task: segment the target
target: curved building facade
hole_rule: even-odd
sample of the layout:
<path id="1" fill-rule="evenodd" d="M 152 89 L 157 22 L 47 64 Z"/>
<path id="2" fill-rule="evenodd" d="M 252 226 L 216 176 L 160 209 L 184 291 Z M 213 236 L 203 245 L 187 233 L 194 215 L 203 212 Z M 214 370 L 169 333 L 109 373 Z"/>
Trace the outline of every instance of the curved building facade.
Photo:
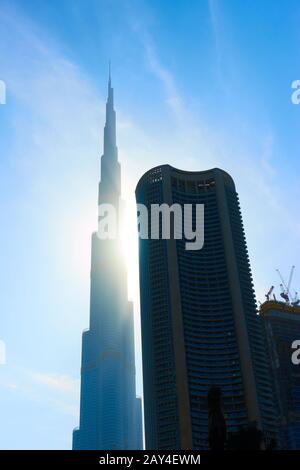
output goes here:
<path id="1" fill-rule="evenodd" d="M 146 449 L 190 449 L 199 450 L 208 448 L 208 427 L 207 394 L 210 386 L 219 386 L 222 391 L 225 416 L 228 432 L 234 432 L 244 425 L 255 422 L 262 428 L 267 439 L 274 436 L 275 422 L 271 388 L 269 381 L 265 346 L 263 340 L 261 323 L 257 313 L 249 261 L 239 202 L 234 183 L 230 175 L 219 169 L 197 172 L 185 172 L 164 164 L 145 173 L 136 187 L 136 200 L 150 209 L 152 204 L 193 204 L 204 204 L 204 244 L 201 250 L 186 250 L 186 239 L 140 239 L 139 246 L 142 341 Z"/>

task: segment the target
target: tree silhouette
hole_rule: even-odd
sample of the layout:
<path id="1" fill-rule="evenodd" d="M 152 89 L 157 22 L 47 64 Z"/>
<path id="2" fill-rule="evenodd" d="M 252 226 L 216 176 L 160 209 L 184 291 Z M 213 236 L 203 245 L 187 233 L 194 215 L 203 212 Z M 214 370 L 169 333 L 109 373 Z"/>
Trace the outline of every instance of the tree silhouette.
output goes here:
<path id="1" fill-rule="evenodd" d="M 258 450 L 262 449 L 263 435 L 262 431 L 257 428 L 256 423 L 254 423 L 247 426 L 241 428 L 238 432 L 230 434 L 228 438 L 227 445 L 227 449 L 234 450 Z"/>
<path id="2" fill-rule="evenodd" d="M 226 424 L 222 408 L 222 393 L 220 387 L 211 387 L 209 391 L 207 396 L 208 412 L 208 428 L 209 446 L 211 450 L 224 450 L 224 446 L 225 444 L 227 431 L 226 430 Z"/>

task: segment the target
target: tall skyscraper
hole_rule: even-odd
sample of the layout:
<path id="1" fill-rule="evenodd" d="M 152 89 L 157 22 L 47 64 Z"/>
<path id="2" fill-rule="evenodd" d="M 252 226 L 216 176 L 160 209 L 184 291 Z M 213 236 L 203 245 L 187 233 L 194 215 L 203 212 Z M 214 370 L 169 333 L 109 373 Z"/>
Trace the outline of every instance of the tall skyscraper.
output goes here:
<path id="1" fill-rule="evenodd" d="M 181 171 L 168 165 L 163 165 L 150 170 L 141 177 L 136 189 L 136 201 L 147 206 L 149 214 L 151 204 L 204 204 L 204 247 L 199 251 L 186 250 L 186 239 L 140 239 L 139 250 L 144 396 L 146 449 L 206 449 L 208 445 L 208 426 L 207 393 L 211 386 L 219 386 L 222 391 L 226 421 L 229 433 L 238 431 L 240 427 L 255 422 L 262 427 L 267 438 L 273 437 L 275 429 L 274 409 L 261 324 L 257 312 L 248 255 L 238 197 L 233 180 L 227 173 L 219 169 L 196 172 Z M 149 234 L 152 222 L 149 216 Z M 195 209 L 192 219 L 195 224 Z"/>
<path id="2" fill-rule="evenodd" d="M 73 449 L 142 449 L 142 426 L 141 422 L 140 399 L 136 398 L 135 383 L 134 328 L 132 303 L 128 302 L 126 270 L 120 250 L 119 239 L 100 239 L 95 232 L 92 237 L 90 308 L 90 328 L 83 333 L 82 343 L 81 391 L 80 414 L 80 427 L 73 432 Z M 101 180 L 99 186 L 99 204 L 111 204 L 118 212 L 120 209 L 121 183 L 121 173 L 116 142 L 116 115 L 113 103 L 113 91 L 109 77 L 104 134 L 104 152 L 101 158 Z"/>
<path id="3" fill-rule="evenodd" d="M 276 402 L 276 414 L 278 418 L 279 430 L 279 448 L 293 450 L 300 449 L 300 365 L 293 364 L 292 359 L 292 343 L 296 340 L 300 340 L 300 307 L 277 301 L 265 301 L 260 308 L 260 316 L 263 322 L 269 352 L 270 362 L 270 369 L 273 382 L 273 391 Z"/>

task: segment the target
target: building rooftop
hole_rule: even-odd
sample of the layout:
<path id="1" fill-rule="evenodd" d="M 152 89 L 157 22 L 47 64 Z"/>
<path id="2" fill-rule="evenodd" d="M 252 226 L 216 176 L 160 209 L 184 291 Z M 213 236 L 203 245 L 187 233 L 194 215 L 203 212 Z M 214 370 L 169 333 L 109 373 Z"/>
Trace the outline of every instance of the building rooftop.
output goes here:
<path id="1" fill-rule="evenodd" d="M 300 316 L 300 306 L 294 306 L 287 303 L 273 300 L 269 300 L 271 301 L 265 301 L 265 302 L 261 304 L 259 311 L 260 314 L 263 315 L 270 312 L 270 310 L 275 310 L 279 312 L 285 312 L 291 314 L 299 314 Z"/>

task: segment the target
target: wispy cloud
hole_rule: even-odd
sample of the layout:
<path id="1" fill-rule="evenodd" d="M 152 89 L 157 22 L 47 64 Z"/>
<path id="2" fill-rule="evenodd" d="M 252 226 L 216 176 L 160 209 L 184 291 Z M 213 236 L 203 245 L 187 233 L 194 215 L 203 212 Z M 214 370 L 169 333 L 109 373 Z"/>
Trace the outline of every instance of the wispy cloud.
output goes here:
<path id="1" fill-rule="evenodd" d="M 28 371 L 28 376 L 31 382 L 29 385 L 31 399 L 34 401 L 46 403 L 59 413 L 70 415 L 77 419 L 79 414 L 79 394 L 80 384 L 79 379 L 76 379 L 65 374 L 63 375 L 56 373 L 38 372 Z"/>
<path id="2" fill-rule="evenodd" d="M 66 374 L 61 374 L 53 372 L 49 372 L 35 371 L 16 366 L 12 366 L 9 368 L 2 369 L 2 376 L 0 382 L 0 387 L 16 394 L 15 396 L 40 405 L 49 406 L 58 414 L 63 413 L 78 418 L 79 406 L 79 394 L 80 384 L 79 379 Z"/>
<path id="3" fill-rule="evenodd" d="M 75 395 L 78 391 L 79 387 L 79 380 L 71 377 L 67 375 L 62 375 L 54 373 L 31 372 L 30 374 L 33 381 L 38 384 L 64 393 L 71 394 Z"/>
<path id="4" fill-rule="evenodd" d="M 219 16 L 218 9 L 217 0 L 208 0 L 209 11 L 210 15 L 212 29 L 215 43 L 215 47 L 218 67 L 219 79 L 221 76 L 221 58 L 222 54 L 221 49 L 221 45 L 219 29 Z"/>
<path id="5" fill-rule="evenodd" d="M 184 106 L 182 102 L 182 99 L 176 87 L 175 80 L 173 76 L 169 70 L 164 66 L 162 64 L 159 59 L 152 39 L 149 34 L 144 31 L 142 35 L 142 42 L 144 46 L 145 50 L 146 58 L 149 66 L 151 70 L 154 74 L 162 83 L 165 90 L 166 96 L 166 102 L 177 117 L 180 117 L 184 111 Z"/>
<path id="6" fill-rule="evenodd" d="M 274 148 L 274 137 L 272 133 L 270 133 L 266 135 L 266 136 L 263 143 L 263 148 L 262 152 L 261 161 L 262 167 L 268 175 L 273 176 L 274 176 L 276 172 L 275 169 L 274 164 L 272 161 L 273 152 Z"/>

